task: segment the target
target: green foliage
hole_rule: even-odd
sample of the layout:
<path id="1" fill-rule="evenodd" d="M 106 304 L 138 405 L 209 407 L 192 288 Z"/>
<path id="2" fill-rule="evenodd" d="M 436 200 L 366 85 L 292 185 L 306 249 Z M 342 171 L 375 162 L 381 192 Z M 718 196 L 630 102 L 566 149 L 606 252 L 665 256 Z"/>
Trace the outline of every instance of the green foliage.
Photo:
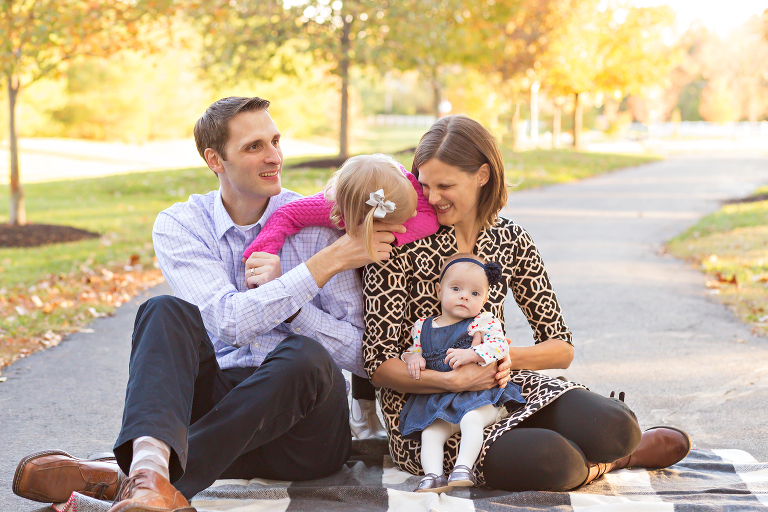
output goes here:
<path id="1" fill-rule="evenodd" d="M 151 242 L 151 231 L 154 220 L 159 212 L 176 202 L 183 201 L 192 193 L 205 193 L 218 187 L 218 180 L 206 167 L 179 170 L 119 175 L 102 178 L 27 184 L 29 217 L 32 222 L 64 224 L 100 233 L 102 238 L 43 247 L 0 249 L 0 279 L 5 287 L 20 285 L 28 287 L 50 274 L 78 274 L 81 264 L 93 267 L 111 267 L 126 265 L 135 253 L 146 266 L 155 256 Z M 535 151 L 516 153 L 504 149 L 504 155 L 510 181 L 522 181 L 518 189 L 567 181 L 625 166 L 637 165 L 654 159 L 650 157 L 580 153 L 568 151 Z M 285 162 L 284 185 L 305 195 L 319 191 L 335 168 L 286 168 L 300 161 L 290 159 Z M 0 212 L 8 211 L 7 188 L 0 186 Z M 390 148 L 369 146 L 368 150 L 395 151 L 405 140 L 394 140 Z M 412 162 L 412 152 L 394 155 L 409 169 Z M 379 140 L 377 133 L 371 133 L 371 140 Z M 0 223 L 7 220 L 0 215 Z"/>
<path id="2" fill-rule="evenodd" d="M 702 219 L 685 232 L 668 242 L 666 248 L 673 255 L 693 262 L 708 276 L 707 285 L 722 301 L 730 306 L 741 320 L 750 323 L 756 330 L 764 335 L 768 334 L 768 256 L 768 200 L 758 200 L 751 202 L 729 204 Z M 768 186 L 754 193 L 762 198 L 768 192 Z"/>

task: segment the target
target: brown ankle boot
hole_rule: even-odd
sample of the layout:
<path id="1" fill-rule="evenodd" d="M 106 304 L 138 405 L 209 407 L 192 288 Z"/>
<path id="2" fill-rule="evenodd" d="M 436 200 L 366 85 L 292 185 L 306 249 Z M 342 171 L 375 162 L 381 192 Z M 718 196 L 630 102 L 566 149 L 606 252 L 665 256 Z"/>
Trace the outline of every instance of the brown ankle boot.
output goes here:
<path id="1" fill-rule="evenodd" d="M 575 489 L 581 488 L 589 484 L 606 473 L 613 469 L 612 463 L 604 464 L 606 463 L 594 463 L 589 465 L 588 471 L 588 475 L 584 482 Z"/>
<path id="2" fill-rule="evenodd" d="M 691 449 L 692 444 L 689 435 L 682 430 L 674 427 L 662 426 L 654 426 L 646 430 L 642 435 L 641 442 L 632 454 L 613 463 L 612 469 L 620 469 L 630 467 L 639 467 L 649 469 L 659 469 L 668 467 L 679 462 L 687 456 Z"/>

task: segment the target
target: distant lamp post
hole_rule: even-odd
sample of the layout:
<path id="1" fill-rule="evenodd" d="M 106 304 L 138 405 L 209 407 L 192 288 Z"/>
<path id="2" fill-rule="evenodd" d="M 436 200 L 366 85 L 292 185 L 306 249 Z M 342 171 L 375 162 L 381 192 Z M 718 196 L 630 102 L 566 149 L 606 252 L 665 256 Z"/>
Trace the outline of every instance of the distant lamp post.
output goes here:
<path id="1" fill-rule="evenodd" d="M 447 100 L 444 100 L 439 103 L 438 109 L 440 116 L 440 117 L 444 116 L 451 112 L 452 108 L 452 104 Z"/>

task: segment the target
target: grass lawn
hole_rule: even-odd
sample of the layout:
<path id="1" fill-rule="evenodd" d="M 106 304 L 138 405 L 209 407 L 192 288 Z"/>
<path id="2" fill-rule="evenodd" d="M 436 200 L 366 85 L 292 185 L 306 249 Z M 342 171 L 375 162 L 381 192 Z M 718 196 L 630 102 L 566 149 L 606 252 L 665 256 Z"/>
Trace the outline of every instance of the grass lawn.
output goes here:
<path id="1" fill-rule="evenodd" d="M 185 201 L 191 193 L 204 193 L 218 187 L 218 181 L 210 170 L 200 167 L 180 170 L 119 175 L 100 178 L 29 184 L 24 187 L 28 220 L 33 223 L 62 224 L 100 233 L 101 238 L 30 248 L 0 248 L 0 369 L 21 355 L 58 343 L 62 335 L 79 329 L 94 317 L 109 313 L 141 289 L 160 281 L 161 277 L 156 267 L 151 239 L 151 229 L 157 213 L 175 203 Z M 568 150 L 538 150 L 514 153 L 504 148 L 504 155 L 510 183 L 519 183 L 518 189 L 570 181 L 620 168 L 643 164 L 658 159 L 650 156 L 579 153 Z M 319 191 L 334 168 L 287 167 L 310 159 L 305 158 L 285 161 L 284 186 L 306 195 Z M 8 222 L 8 186 L 0 187 L 0 222 Z M 396 157 L 409 169 L 412 162 L 412 153 L 397 153 Z M 387 148 L 402 148 L 405 140 L 396 138 L 386 144 Z"/>
<path id="2" fill-rule="evenodd" d="M 727 204 L 718 211 L 702 219 L 695 225 L 669 242 L 666 247 L 669 253 L 697 264 L 708 276 L 707 287 L 733 310 L 741 320 L 752 325 L 754 333 L 768 336 L 768 200 L 757 201 Z M 754 196 L 760 196 L 768 193 L 768 186 L 755 191 Z"/>

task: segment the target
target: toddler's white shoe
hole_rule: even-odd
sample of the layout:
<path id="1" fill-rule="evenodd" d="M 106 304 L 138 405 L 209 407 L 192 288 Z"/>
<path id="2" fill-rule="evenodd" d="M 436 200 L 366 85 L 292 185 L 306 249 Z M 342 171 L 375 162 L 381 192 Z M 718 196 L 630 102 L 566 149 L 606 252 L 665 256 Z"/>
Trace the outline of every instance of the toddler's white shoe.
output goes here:
<path id="1" fill-rule="evenodd" d="M 376 411 L 376 400 L 359 400 L 353 399 L 350 411 L 350 426 L 352 433 L 356 439 L 387 438 L 387 433 L 380 421 Z"/>

